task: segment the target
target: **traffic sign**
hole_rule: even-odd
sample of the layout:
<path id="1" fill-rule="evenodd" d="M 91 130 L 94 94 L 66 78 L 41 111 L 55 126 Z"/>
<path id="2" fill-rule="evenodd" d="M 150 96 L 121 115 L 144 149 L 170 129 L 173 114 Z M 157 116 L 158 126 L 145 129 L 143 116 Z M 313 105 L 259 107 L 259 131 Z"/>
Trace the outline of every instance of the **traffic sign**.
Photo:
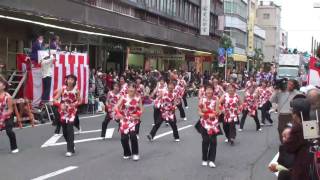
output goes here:
<path id="1" fill-rule="evenodd" d="M 228 48 L 227 51 L 228 56 L 231 56 L 233 53 L 233 48 Z"/>
<path id="2" fill-rule="evenodd" d="M 218 51 L 219 56 L 224 56 L 225 54 L 225 49 L 223 48 L 219 48 Z"/>

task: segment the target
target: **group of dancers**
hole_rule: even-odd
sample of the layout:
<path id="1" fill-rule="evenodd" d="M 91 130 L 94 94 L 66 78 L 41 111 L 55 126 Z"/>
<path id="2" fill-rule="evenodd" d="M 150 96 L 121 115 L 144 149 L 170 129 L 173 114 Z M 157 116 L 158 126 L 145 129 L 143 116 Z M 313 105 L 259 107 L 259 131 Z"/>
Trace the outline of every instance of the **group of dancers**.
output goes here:
<path id="1" fill-rule="evenodd" d="M 238 88 L 236 84 L 231 82 L 227 83 L 219 83 L 218 79 L 212 77 L 209 81 L 201 86 L 198 93 L 198 113 L 200 118 L 195 126 L 202 138 L 202 166 L 216 167 L 215 163 L 217 144 L 217 136 L 222 134 L 222 129 L 226 137 L 226 142 L 233 146 L 236 138 L 236 125 L 240 124 L 238 131 L 243 131 L 246 118 L 249 114 L 253 118 L 256 124 L 256 130 L 261 131 L 261 125 L 265 125 L 265 119 L 272 125 L 272 121 L 269 111 L 272 105 L 269 100 L 273 91 L 271 85 L 266 81 L 262 81 L 260 85 L 256 84 L 252 77 L 247 82 L 244 90 L 245 94 L 243 101 L 237 93 Z M 141 122 L 141 118 L 144 111 L 142 100 L 144 96 L 144 87 L 141 83 L 141 79 L 137 77 L 136 82 L 126 82 L 125 77 L 119 77 L 119 83 L 114 83 L 112 89 L 107 93 L 105 102 L 106 114 L 101 127 L 101 138 L 105 140 L 106 129 L 111 121 L 118 123 L 118 130 L 121 136 L 121 143 L 123 150 L 123 158 L 128 159 L 139 160 L 139 131 Z M 170 72 L 169 79 L 160 78 L 156 87 L 150 95 L 153 99 L 154 119 L 153 127 L 147 137 L 151 142 L 155 139 L 157 131 L 163 122 L 164 122 L 172 128 L 174 140 L 179 143 L 180 138 L 177 126 L 177 119 L 175 113 L 177 109 L 180 111 L 180 116 L 183 120 L 187 120 L 183 105 L 187 108 L 186 93 L 187 84 L 182 75 L 175 71 Z M 77 114 L 77 108 L 81 102 L 77 85 L 77 77 L 69 74 L 66 78 L 65 85 L 54 93 L 54 105 L 58 108 L 60 124 L 63 130 L 63 135 L 67 143 L 67 149 L 66 156 L 69 157 L 75 153 L 74 138 L 74 131 L 73 126 L 80 128 L 79 121 Z M 12 100 L 10 95 L 6 91 L 8 84 L 4 78 L 0 78 L 0 126 L 1 130 L 5 129 L 10 140 L 12 153 L 18 152 L 15 135 L 12 130 L 13 124 L 12 117 Z M 261 109 L 261 124 L 258 117 L 258 109 Z M 242 112 L 242 119 L 239 118 Z M 220 123 L 223 127 L 221 130 Z"/>

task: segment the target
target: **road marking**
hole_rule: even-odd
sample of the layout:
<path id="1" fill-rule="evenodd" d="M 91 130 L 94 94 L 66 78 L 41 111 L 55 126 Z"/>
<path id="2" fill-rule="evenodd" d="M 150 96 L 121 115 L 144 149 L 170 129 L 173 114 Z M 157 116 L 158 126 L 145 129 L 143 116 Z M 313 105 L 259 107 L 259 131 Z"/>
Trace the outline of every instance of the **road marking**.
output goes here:
<path id="1" fill-rule="evenodd" d="M 115 128 L 110 128 L 112 129 L 107 129 L 105 137 L 107 139 L 111 139 L 113 135 Z"/>
<path id="2" fill-rule="evenodd" d="M 63 136 L 60 134 L 58 135 L 54 135 L 41 146 L 41 148 L 55 146 L 60 146 L 66 144 L 66 142 L 61 142 L 57 143 L 57 141 Z M 74 143 L 78 143 L 94 141 L 100 140 L 103 138 L 99 137 L 94 137 L 96 138 L 89 138 L 85 139 L 75 140 Z M 105 138 L 108 139 L 110 139 L 114 136 L 113 135 L 115 128 L 108 128 L 106 132 Z M 101 129 L 97 129 L 99 130 L 96 130 L 84 131 L 79 134 L 86 134 L 96 132 L 101 132 Z"/>
<path id="3" fill-rule="evenodd" d="M 79 117 L 80 121 L 82 119 L 86 119 L 90 118 L 99 117 L 105 115 L 105 113 L 103 114 L 101 114 L 89 116 Z M 47 123 L 39 124 L 35 125 L 34 127 L 42 126 L 52 124 L 52 122 L 45 122 Z M 30 125 L 27 126 L 26 126 L 21 129 L 29 128 L 33 127 Z M 22 128 L 17 127 L 15 128 L 13 129 L 20 129 Z"/>
<path id="4" fill-rule="evenodd" d="M 83 142 L 87 142 L 100 140 L 103 138 L 101 137 L 97 137 L 95 138 L 89 138 L 85 139 L 77 140 L 74 141 L 75 144 Z M 66 142 L 59 142 L 61 143 L 56 143 L 49 146 L 59 146 L 67 144 Z"/>
<path id="5" fill-rule="evenodd" d="M 170 132 L 166 132 L 158 135 L 153 138 L 154 140 L 157 139 L 158 139 L 165 136 L 173 133 L 173 131 L 168 131 Z M 194 125 L 188 125 L 183 127 L 182 127 L 177 130 L 180 131 L 191 127 Z"/>
<path id="6" fill-rule="evenodd" d="M 50 146 L 51 145 L 57 142 L 58 140 L 62 135 L 63 134 L 57 134 L 59 135 L 56 134 L 54 135 L 44 143 L 41 147 L 41 148 Z"/>
<path id="7" fill-rule="evenodd" d="M 77 166 L 71 166 L 67 167 L 63 169 L 58 170 L 51 173 L 49 173 L 45 175 L 32 179 L 30 180 L 43 180 L 48 179 L 55 176 L 62 174 L 67 172 L 78 168 Z"/>
<path id="8" fill-rule="evenodd" d="M 279 152 L 278 152 L 269 164 L 269 166 L 272 164 L 278 164 L 277 159 L 278 161 L 279 156 Z M 278 172 L 277 172 L 273 174 L 277 175 L 275 176 L 278 176 Z"/>

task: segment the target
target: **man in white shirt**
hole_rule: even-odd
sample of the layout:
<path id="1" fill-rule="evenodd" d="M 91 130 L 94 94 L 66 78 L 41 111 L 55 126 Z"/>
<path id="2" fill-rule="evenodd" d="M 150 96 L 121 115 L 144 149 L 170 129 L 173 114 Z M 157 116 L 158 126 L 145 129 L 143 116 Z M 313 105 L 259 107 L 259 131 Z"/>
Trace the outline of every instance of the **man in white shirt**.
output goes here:
<path id="1" fill-rule="evenodd" d="M 53 60 L 54 58 L 52 54 L 54 53 L 55 55 L 55 52 L 51 51 L 51 55 L 45 56 L 41 56 L 43 57 L 39 58 L 41 66 L 42 76 L 42 88 L 43 86 L 42 96 L 41 100 L 44 101 L 49 101 L 50 97 L 51 85 L 52 76 L 53 66 Z M 39 55 L 40 57 L 40 52 Z"/>

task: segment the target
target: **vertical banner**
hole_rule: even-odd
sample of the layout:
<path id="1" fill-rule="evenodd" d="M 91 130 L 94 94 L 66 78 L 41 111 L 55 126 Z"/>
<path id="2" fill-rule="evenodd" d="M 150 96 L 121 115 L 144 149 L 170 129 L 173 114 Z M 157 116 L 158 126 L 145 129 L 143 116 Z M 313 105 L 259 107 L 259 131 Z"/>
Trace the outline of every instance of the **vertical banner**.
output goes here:
<path id="1" fill-rule="evenodd" d="M 249 9 L 249 13 L 247 26 L 249 27 L 247 27 L 248 33 L 248 44 L 247 51 L 249 55 L 253 56 L 254 50 L 254 27 L 255 19 L 256 13 L 255 15 L 256 8 L 252 6 L 251 1 L 248 2 Z"/>
<path id="2" fill-rule="evenodd" d="M 200 35 L 203 35 L 208 36 L 210 31 L 210 0 L 201 0 L 201 20 L 200 31 Z"/>

